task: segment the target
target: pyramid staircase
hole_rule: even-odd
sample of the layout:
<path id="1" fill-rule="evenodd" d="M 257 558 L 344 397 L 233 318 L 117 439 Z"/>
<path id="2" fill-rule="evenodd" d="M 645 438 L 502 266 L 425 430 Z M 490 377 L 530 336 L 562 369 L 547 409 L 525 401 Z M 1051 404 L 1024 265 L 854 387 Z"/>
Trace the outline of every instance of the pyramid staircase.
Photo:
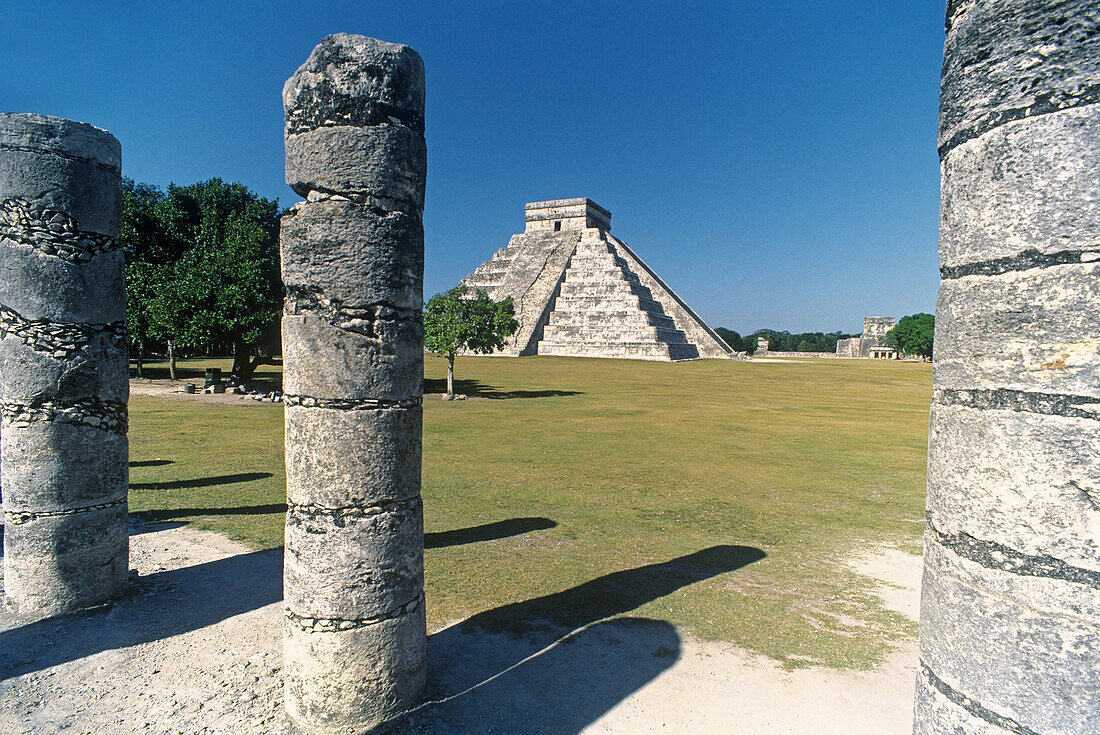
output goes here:
<path id="1" fill-rule="evenodd" d="M 698 349 L 677 326 L 616 248 L 601 230 L 588 230 L 574 251 L 552 304 L 548 322 L 538 343 L 538 355 L 626 358 L 658 360 L 680 360 L 700 357 Z"/>

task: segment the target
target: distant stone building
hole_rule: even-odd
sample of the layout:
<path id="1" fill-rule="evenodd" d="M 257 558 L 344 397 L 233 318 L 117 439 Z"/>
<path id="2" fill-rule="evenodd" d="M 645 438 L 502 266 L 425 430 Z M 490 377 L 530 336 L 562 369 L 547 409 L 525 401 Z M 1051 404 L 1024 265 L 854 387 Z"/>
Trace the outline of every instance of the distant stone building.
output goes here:
<path id="1" fill-rule="evenodd" d="M 885 336 L 896 324 L 895 318 L 890 317 L 873 316 L 864 318 L 863 333 L 858 337 L 838 340 L 836 351 L 837 357 L 887 359 L 897 359 L 897 352 L 885 344 Z"/>
<path id="2" fill-rule="evenodd" d="M 754 355 L 758 357 L 764 356 L 768 353 L 769 343 L 766 337 L 758 336 L 757 341 L 757 346 Z"/>
<path id="3" fill-rule="evenodd" d="M 611 213 L 585 197 L 525 204 L 525 229 L 462 281 L 465 286 L 486 291 L 493 300 L 513 297 L 519 329 L 499 355 L 555 355 L 668 360 L 733 356 L 733 350 L 625 244 L 609 233 Z"/>

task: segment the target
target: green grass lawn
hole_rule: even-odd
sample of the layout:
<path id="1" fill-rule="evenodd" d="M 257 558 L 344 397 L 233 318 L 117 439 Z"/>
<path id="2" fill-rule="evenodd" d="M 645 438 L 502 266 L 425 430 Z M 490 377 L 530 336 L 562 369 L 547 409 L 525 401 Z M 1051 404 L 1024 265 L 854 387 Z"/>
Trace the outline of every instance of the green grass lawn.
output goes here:
<path id="1" fill-rule="evenodd" d="M 636 606 L 636 615 L 664 619 L 706 639 L 730 641 L 793 667 L 814 664 L 863 669 L 882 659 L 889 641 L 914 634 L 914 625 L 881 605 L 869 580 L 851 572 L 843 561 L 885 543 L 916 554 L 920 549 L 931 367 L 913 363 L 828 360 L 759 363 L 709 360 L 678 363 L 540 357 L 459 359 L 456 389 L 474 400 L 425 402 L 423 491 L 425 507 L 427 595 L 430 627 L 540 597 L 540 612 L 562 623 L 588 620 L 580 608 L 611 615 Z M 281 545 L 284 499 L 281 406 L 268 404 L 219 405 L 135 396 L 131 403 L 131 509 L 150 519 L 192 523 L 264 548 Z M 426 366 L 426 392 L 442 392 L 446 363 L 430 356 Z M 190 371 L 228 362 L 185 362 Z"/>

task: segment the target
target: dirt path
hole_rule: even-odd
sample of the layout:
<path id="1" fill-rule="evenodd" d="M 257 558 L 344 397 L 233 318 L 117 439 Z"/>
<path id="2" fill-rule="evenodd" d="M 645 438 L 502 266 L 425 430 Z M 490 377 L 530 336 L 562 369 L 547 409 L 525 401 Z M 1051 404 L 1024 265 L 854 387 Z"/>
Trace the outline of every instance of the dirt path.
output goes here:
<path id="1" fill-rule="evenodd" d="M 130 594 L 111 608 L 23 625 L 0 612 L 0 733 L 284 733 L 281 711 L 281 550 L 253 552 L 216 534 L 179 527 L 134 525 L 131 540 L 131 566 L 139 575 Z M 482 633 L 463 633 L 457 625 L 433 633 L 430 644 L 430 703 L 406 719 L 396 731 L 414 733 L 737 733 L 741 734 L 834 733 L 883 735 L 909 733 L 916 654 L 915 641 L 894 650 L 885 665 L 866 673 L 813 669 L 786 672 L 768 660 L 728 645 L 696 640 L 661 620 L 628 618 L 591 624 L 559 641 L 540 642 Z M 858 561 L 857 571 L 882 580 L 885 603 L 915 616 L 920 558 L 885 551 Z"/>

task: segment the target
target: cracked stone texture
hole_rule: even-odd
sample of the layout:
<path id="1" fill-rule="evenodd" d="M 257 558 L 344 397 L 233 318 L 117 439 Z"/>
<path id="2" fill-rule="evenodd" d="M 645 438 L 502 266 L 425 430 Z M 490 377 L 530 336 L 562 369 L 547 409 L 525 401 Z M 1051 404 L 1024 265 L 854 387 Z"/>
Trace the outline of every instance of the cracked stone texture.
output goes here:
<path id="1" fill-rule="evenodd" d="M 405 500 L 418 497 L 420 492 L 422 408 L 345 411 L 285 406 L 286 454 L 288 502 L 295 505 L 316 505 L 329 508 L 374 505 L 387 500 Z M 327 442 L 343 449 L 339 452 L 321 451 Z"/>
<path id="2" fill-rule="evenodd" d="M 98 234 L 100 243 L 117 243 L 120 218 L 120 144 L 107 132 L 86 124 L 34 114 L 0 114 L 0 201 L 18 200 L 27 204 L 4 211 L 13 218 L 0 239 L 0 304 L 7 316 L 20 322 L 0 331 L 0 403 L 3 407 L 3 426 L 0 438 L 6 527 L 4 536 L 5 598 L 18 614 L 33 617 L 57 614 L 99 604 L 121 593 L 128 576 L 128 547 L 125 504 L 128 476 L 128 451 L 123 420 L 128 393 L 126 345 L 110 325 L 125 320 L 122 250 L 108 247 L 78 262 L 42 250 L 39 243 L 20 239 L 22 232 L 56 233 L 48 237 L 79 238 L 81 232 Z M 49 335 L 77 335 L 75 341 L 62 345 Z M 31 218 L 35 228 L 22 227 Z"/>
<path id="3" fill-rule="evenodd" d="M 283 253 L 282 277 L 287 288 L 316 289 L 341 306 L 353 308 L 385 303 L 394 309 L 422 309 L 423 249 L 423 227 L 418 219 L 404 211 L 375 213 L 367 205 L 348 201 L 326 201 L 307 204 L 283 220 L 281 233 Z"/>
<path id="4" fill-rule="evenodd" d="M 285 705 L 292 733 L 364 733 L 420 702 L 426 678 L 426 633 L 423 600 L 423 524 L 420 500 L 421 408 L 423 361 L 422 293 L 423 247 L 422 212 L 426 166 L 423 132 L 424 66 L 412 48 L 340 33 L 324 39 L 285 86 L 287 183 L 304 198 L 284 219 L 281 238 L 282 270 L 288 292 L 283 321 L 284 390 L 295 398 L 285 406 L 288 515 L 285 554 Z"/>
<path id="5" fill-rule="evenodd" d="M 1086 0 L 963 0 L 949 3 L 941 95 L 940 150 L 942 161 L 940 264 L 945 270 L 937 307 L 934 383 L 937 395 L 930 420 L 928 514 L 920 627 L 920 656 L 927 669 L 917 678 L 915 733 L 1100 732 L 1100 508 L 1100 454 L 1096 450 L 1100 420 L 1100 311 L 1095 286 L 1100 264 L 1093 256 L 1100 220 L 1096 133 L 1100 125 L 1100 9 Z M 1068 251 L 1085 253 L 1066 260 L 1043 256 Z M 987 392 L 974 398 L 964 395 L 972 388 Z"/>

